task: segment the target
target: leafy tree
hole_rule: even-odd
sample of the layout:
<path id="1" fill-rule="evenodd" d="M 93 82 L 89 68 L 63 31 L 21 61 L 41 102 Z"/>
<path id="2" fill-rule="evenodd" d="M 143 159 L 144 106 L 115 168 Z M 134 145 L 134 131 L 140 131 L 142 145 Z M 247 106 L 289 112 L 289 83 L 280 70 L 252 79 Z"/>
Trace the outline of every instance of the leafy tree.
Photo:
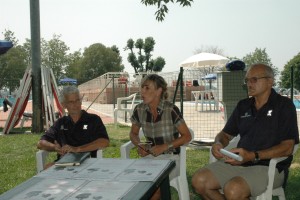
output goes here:
<path id="1" fill-rule="evenodd" d="M 168 9 L 167 4 L 170 3 L 178 3 L 183 7 L 187 6 L 191 6 L 191 2 L 192 4 L 193 0 L 159 0 L 141 0 L 141 3 L 146 5 L 147 6 L 157 6 L 157 10 L 158 9 L 155 13 L 156 17 L 156 20 L 161 21 L 163 21 L 165 17 L 165 14 L 168 13 Z"/>
<path id="2" fill-rule="evenodd" d="M 146 40 L 141 39 L 137 39 L 135 43 L 133 39 L 129 39 L 127 42 L 127 46 L 123 49 L 126 50 L 130 50 L 130 52 L 128 55 L 128 62 L 131 63 L 131 64 L 134 69 L 136 74 L 139 72 L 154 71 L 161 71 L 163 68 L 165 64 L 165 60 L 161 57 L 159 57 L 154 60 L 153 61 L 151 52 L 152 53 L 154 49 L 155 41 L 152 37 L 148 37 L 144 39 Z M 134 47 L 137 51 L 135 55 L 134 49 Z"/>
<path id="3" fill-rule="evenodd" d="M 27 38 L 26 38 L 24 43 L 23 44 L 23 50 L 24 48 L 26 59 L 25 57 L 25 61 L 29 66 L 31 63 L 31 40 Z"/>
<path id="4" fill-rule="evenodd" d="M 265 47 L 264 49 L 256 48 L 255 51 L 248 54 L 242 59 L 245 63 L 246 65 L 246 69 L 250 67 L 250 66 L 254 64 L 259 63 L 265 64 L 269 66 L 274 70 L 274 74 L 277 75 L 278 75 L 278 68 L 273 65 L 270 58 L 267 53 Z"/>
<path id="5" fill-rule="evenodd" d="M 163 68 L 166 63 L 164 58 L 163 58 L 159 56 L 160 57 L 158 57 L 155 59 L 151 61 L 150 66 L 152 71 L 162 71 Z"/>
<path id="6" fill-rule="evenodd" d="M 52 39 L 51 40 L 47 42 L 43 40 L 41 45 L 42 49 L 42 66 L 49 67 L 47 68 L 52 68 L 54 76 L 59 79 L 60 78 L 64 76 L 64 74 L 63 70 L 66 66 L 68 63 L 68 59 L 67 52 L 70 48 L 62 41 L 61 42 L 60 37 L 62 36 L 54 34 Z"/>
<path id="7" fill-rule="evenodd" d="M 82 70 L 82 65 L 81 63 L 83 55 L 82 54 L 80 50 L 73 52 L 68 55 L 68 63 L 65 69 L 65 75 L 68 77 L 72 78 L 77 79 L 79 85 L 80 84 L 82 83 L 82 80 L 80 80 L 83 75 Z"/>
<path id="8" fill-rule="evenodd" d="M 299 53 L 285 65 L 283 70 L 281 73 L 281 79 L 280 77 L 281 82 L 280 86 L 284 88 L 291 88 L 291 69 L 293 66 L 294 70 L 294 88 L 297 88 L 295 89 L 300 90 L 300 53 Z"/>
<path id="9" fill-rule="evenodd" d="M 107 72 L 118 72 L 123 70 L 124 66 L 121 64 L 122 62 L 121 56 L 117 53 L 116 49 L 117 49 L 115 46 L 111 47 L 106 47 L 102 44 L 98 43 L 94 44 L 93 44 L 84 50 L 83 57 L 80 62 L 82 69 L 83 69 L 82 74 L 84 79 L 89 80 L 97 77 Z"/>
<path id="10" fill-rule="evenodd" d="M 23 48 L 18 44 L 18 40 L 15 37 L 13 32 L 9 30 L 5 30 L 5 33 L 3 33 L 4 37 L 5 40 L 10 41 L 12 42 L 14 46 L 7 52 L 4 54 L 0 56 L 0 86 L 1 90 L 4 87 L 8 88 L 10 92 L 11 92 L 18 88 L 20 84 L 20 80 L 22 79 L 24 73 L 27 66 L 25 57 L 26 54 Z"/>

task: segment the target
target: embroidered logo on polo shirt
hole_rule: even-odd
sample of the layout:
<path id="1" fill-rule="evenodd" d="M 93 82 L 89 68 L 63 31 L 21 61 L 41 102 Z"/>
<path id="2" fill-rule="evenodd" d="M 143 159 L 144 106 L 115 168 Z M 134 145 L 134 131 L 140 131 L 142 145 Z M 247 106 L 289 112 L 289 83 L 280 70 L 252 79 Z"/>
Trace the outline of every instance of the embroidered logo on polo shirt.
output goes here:
<path id="1" fill-rule="evenodd" d="M 267 116 L 272 116 L 272 110 L 269 110 L 267 114 Z"/>
<path id="2" fill-rule="evenodd" d="M 250 115 L 247 111 L 243 116 L 240 117 L 242 118 L 246 118 L 251 116 L 251 113 Z"/>
<path id="3" fill-rule="evenodd" d="M 64 125 L 61 125 L 60 130 L 69 130 L 66 128 L 64 128 Z"/>
<path id="4" fill-rule="evenodd" d="M 85 130 L 87 130 L 88 125 L 84 125 L 83 128 Z"/>

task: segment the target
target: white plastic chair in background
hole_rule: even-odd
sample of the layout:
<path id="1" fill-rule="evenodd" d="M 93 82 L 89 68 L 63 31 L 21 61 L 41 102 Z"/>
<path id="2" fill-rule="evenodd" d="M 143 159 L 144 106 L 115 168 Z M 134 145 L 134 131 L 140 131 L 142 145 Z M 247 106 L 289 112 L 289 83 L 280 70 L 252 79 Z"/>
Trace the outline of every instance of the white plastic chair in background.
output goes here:
<path id="1" fill-rule="evenodd" d="M 186 148 L 188 144 L 192 141 L 194 137 L 194 133 L 193 130 L 189 129 L 190 132 L 192 136 L 192 138 L 190 142 L 180 147 L 180 162 L 179 160 L 180 165 L 180 169 L 179 176 L 176 177 L 171 180 L 170 181 L 170 186 L 174 187 L 177 190 L 179 197 L 180 200 L 188 200 L 190 199 L 189 195 L 189 191 L 187 178 L 186 173 Z M 120 148 L 121 154 L 121 158 L 129 159 L 130 157 L 130 150 L 136 146 L 130 141 L 121 146 Z M 140 138 L 143 138 L 144 136 L 142 129 L 140 129 L 139 134 Z"/>
<path id="2" fill-rule="evenodd" d="M 131 117 L 134 108 L 135 100 L 137 93 L 135 93 L 127 97 L 121 97 L 117 98 L 117 106 L 114 110 L 114 123 L 116 126 L 118 119 L 118 112 L 120 111 L 124 111 L 126 116 L 127 113 L 125 112 L 129 112 L 129 113 Z M 122 102 L 124 101 L 131 101 L 131 103 L 130 104 L 126 104 L 126 107 L 122 106 Z"/>
<path id="3" fill-rule="evenodd" d="M 266 191 L 260 195 L 256 197 L 251 197 L 252 200 L 272 200 L 272 196 L 276 196 L 280 199 L 278 200 L 286 200 L 284 190 L 282 186 L 273 189 L 273 187 L 275 172 L 277 163 L 278 163 L 289 157 L 278 157 L 280 158 L 275 158 L 271 159 L 269 166 L 268 173 L 268 185 Z M 230 141 L 229 145 L 224 148 L 228 150 L 229 150 L 237 146 L 237 144 L 240 138 L 239 135 L 238 136 L 234 138 Z M 211 163 L 216 161 L 217 160 L 212 154 L 210 150 L 210 155 L 209 162 Z M 293 154 L 297 151 L 298 145 L 297 143 L 294 147 Z"/>
<path id="4" fill-rule="evenodd" d="M 40 151 L 36 152 L 36 163 L 37 173 L 39 173 L 44 170 L 45 165 L 46 165 L 47 158 L 50 152 L 48 151 L 42 150 L 38 150 Z M 101 158 L 103 157 L 103 153 L 102 149 L 99 149 L 97 152 L 97 158 Z"/>

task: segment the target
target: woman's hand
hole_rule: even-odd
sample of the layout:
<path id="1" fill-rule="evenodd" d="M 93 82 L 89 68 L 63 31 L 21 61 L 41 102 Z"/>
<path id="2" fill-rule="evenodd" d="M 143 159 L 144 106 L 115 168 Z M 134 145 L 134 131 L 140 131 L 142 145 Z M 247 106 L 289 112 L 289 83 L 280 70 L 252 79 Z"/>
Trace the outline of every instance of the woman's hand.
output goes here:
<path id="1" fill-rule="evenodd" d="M 149 151 L 152 155 L 156 157 L 157 156 L 158 156 L 163 153 L 167 150 L 168 150 L 168 146 L 167 144 L 163 144 L 161 145 L 156 145 L 152 147 Z"/>
<path id="2" fill-rule="evenodd" d="M 144 157 L 150 154 L 150 150 L 148 150 L 146 149 L 146 145 L 145 145 L 141 144 L 143 145 L 138 145 L 137 149 L 138 153 L 139 156 Z"/>

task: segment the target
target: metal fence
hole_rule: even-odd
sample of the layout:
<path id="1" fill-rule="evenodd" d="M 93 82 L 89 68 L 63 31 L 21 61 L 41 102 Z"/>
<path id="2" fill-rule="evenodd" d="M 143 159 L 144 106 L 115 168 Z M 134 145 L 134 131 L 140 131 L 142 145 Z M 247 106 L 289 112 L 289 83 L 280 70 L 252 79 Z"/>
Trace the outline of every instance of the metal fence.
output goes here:
<path id="1" fill-rule="evenodd" d="M 180 81 L 180 71 L 177 71 L 169 73 L 159 73 L 168 83 L 169 100 L 174 102 L 183 112 L 184 118 L 188 126 L 194 130 L 196 141 L 211 142 L 215 136 L 224 126 L 226 118 L 226 106 L 220 96 L 220 84 L 218 84 L 217 78 L 206 78 L 205 74 L 198 70 L 184 70 L 182 74 L 182 81 Z M 139 75 L 124 73 L 107 73 L 107 74 L 87 82 L 78 86 L 83 97 L 83 107 L 87 109 L 91 112 L 100 112 L 102 119 L 105 118 L 104 123 L 113 123 L 114 116 L 113 112 L 117 102 L 117 98 L 129 96 L 134 93 L 138 93 L 134 104 L 141 102 L 140 97 L 140 81 L 144 74 Z M 125 124 L 130 125 L 129 114 L 124 112 L 118 112 L 118 122 Z M 237 94 L 236 88 L 229 84 L 229 88 L 226 92 Z M 297 110 L 298 118 L 298 125 L 300 128 L 300 106 Z M 182 87 L 177 86 L 181 83 Z M 242 88 L 242 79 L 240 84 Z M 236 84 L 236 82 L 232 82 L 232 84 Z"/>
<path id="2" fill-rule="evenodd" d="M 188 126 L 194 130 L 196 141 L 200 141 L 209 142 L 213 140 L 215 136 L 223 127 L 227 118 L 225 110 L 230 111 L 223 101 L 220 92 L 224 86 L 219 83 L 218 77 L 214 77 L 210 78 L 199 70 L 192 70 L 176 71 L 168 73 L 159 73 L 168 83 L 169 100 L 174 103 L 182 110 L 184 118 Z M 114 110 L 117 104 L 118 97 L 126 97 L 134 93 L 138 93 L 134 102 L 135 105 L 141 102 L 140 95 L 140 81 L 144 74 L 137 75 L 119 72 L 121 73 L 107 73 L 102 76 L 86 82 L 78 86 L 80 91 L 83 96 L 83 108 L 100 116 L 105 124 L 114 123 Z M 129 115 L 124 112 L 118 112 L 117 121 L 130 126 Z M 228 81 L 226 93 L 231 93 L 237 96 L 237 92 L 233 84 L 242 84 L 242 81 L 237 83 L 233 81 Z M 294 102 L 297 107 L 298 123 L 298 127 L 300 127 L 300 96 L 294 96 Z M 4 113 L 0 105 L 0 127 L 3 127 L 9 112 Z M 29 103 L 25 111 L 28 112 L 32 111 Z M 128 106 L 132 102 L 128 102 L 122 106 Z M 26 123 L 30 126 L 31 122 Z"/>

